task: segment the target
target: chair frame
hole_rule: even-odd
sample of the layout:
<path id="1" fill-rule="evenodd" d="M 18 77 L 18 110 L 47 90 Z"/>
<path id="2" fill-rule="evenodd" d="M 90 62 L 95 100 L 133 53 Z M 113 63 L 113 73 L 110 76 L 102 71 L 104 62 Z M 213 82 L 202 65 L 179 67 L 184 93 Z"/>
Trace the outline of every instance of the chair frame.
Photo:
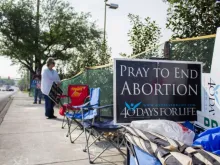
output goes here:
<path id="1" fill-rule="evenodd" d="M 99 106 L 99 100 L 98 98 L 98 103 L 94 105 L 91 104 L 91 100 L 90 100 L 85 103 L 85 104 L 77 106 L 71 106 L 75 109 L 79 109 L 78 111 L 74 111 L 73 115 L 70 117 L 72 118 L 66 117 L 68 126 L 68 131 L 66 137 L 68 137 L 69 135 L 70 141 L 71 143 L 75 143 L 76 140 L 83 134 L 85 130 L 83 124 L 84 123 L 77 120 L 79 120 L 83 121 L 83 112 L 87 110 L 87 111 L 94 108 L 95 107 Z M 72 133 L 78 128 L 80 128 L 81 131 L 76 138 L 73 139 L 72 137 Z M 76 118 L 73 117 L 77 114 L 81 114 L 82 115 L 82 119 Z M 76 124 L 75 128 L 71 130 L 71 128 L 73 124 L 73 122 Z M 93 93 L 89 93 L 91 94 L 86 98 L 86 101 L 89 97 L 91 99 L 91 96 L 89 96 Z M 100 91 L 100 88 L 90 88 L 90 90 L 93 89 L 99 89 Z M 95 137 L 94 133 L 93 136 Z"/>
<path id="2" fill-rule="evenodd" d="M 82 151 L 87 152 L 89 160 L 89 163 L 92 164 L 111 146 L 112 146 L 118 150 L 122 155 L 124 157 L 126 154 L 122 152 L 120 148 L 122 144 L 123 143 L 118 144 L 120 143 L 117 144 L 111 139 L 107 137 L 104 136 L 104 133 L 115 132 L 119 133 L 120 129 L 122 129 L 122 127 L 117 128 L 114 130 L 110 128 L 107 128 L 102 131 L 101 131 L 95 127 L 93 125 L 97 116 L 92 119 L 92 123 L 90 127 L 84 127 L 84 131 L 86 139 L 86 145 L 84 150 Z M 100 140 L 101 138 L 107 141 L 108 143 L 107 147 L 104 148 L 100 153 L 95 156 L 95 158 L 91 159 L 91 157 L 90 150 L 89 150 L 92 145 L 96 143 L 96 141 Z M 113 105 L 105 105 L 107 106 L 102 106 L 94 108 L 98 111 L 99 111 L 98 114 L 100 114 L 100 112 L 100 110 L 108 108 L 113 107 Z M 90 137 L 92 136 L 91 132 L 94 132 L 98 134 L 97 138 L 96 136 L 93 142 L 89 144 Z M 106 131 L 106 129 L 109 129 L 109 131 Z M 99 116 L 99 122 L 100 120 L 100 115 Z M 83 113 L 84 109 L 83 109 L 82 113 Z M 83 122 L 85 122 L 84 119 Z M 89 134 L 86 133 L 89 132 Z"/>
<path id="3" fill-rule="evenodd" d="M 70 99 L 71 97 L 67 95 L 63 95 L 61 96 L 57 96 L 60 97 L 60 103 L 61 107 L 65 107 L 61 100 L 63 98 L 68 98 L 68 103 L 67 104 L 66 111 L 71 111 L 76 112 L 74 111 L 78 111 L 81 109 L 69 109 L 68 105 L 72 106 L 70 105 Z M 67 124 L 68 126 L 68 123 L 66 115 L 64 113 L 63 121 L 62 119 L 62 124 L 61 128 L 64 129 Z M 89 95 L 84 99 L 84 103 L 85 105 L 87 98 L 88 100 Z M 88 85 L 74 85 L 77 86 L 84 86 L 89 88 Z M 69 89 L 70 84 L 68 87 L 68 91 Z"/>
<path id="4" fill-rule="evenodd" d="M 136 152 L 133 144 L 132 144 L 127 141 L 126 143 L 127 153 L 126 165 L 130 165 L 130 154 L 132 154 L 134 158 L 135 162 L 136 165 L 140 165 L 138 160 Z"/>
<path id="5" fill-rule="evenodd" d="M 75 142 L 84 132 L 84 125 L 83 127 L 82 123 L 81 123 L 77 120 L 79 119 L 66 117 L 67 120 L 68 130 L 66 137 L 69 137 L 70 138 L 70 142 L 72 143 L 76 143 Z M 88 105 L 90 103 L 88 102 L 86 103 L 81 106 L 79 106 L 77 107 L 81 109 L 77 111 L 75 111 L 74 110 L 73 115 L 78 114 L 82 111 L 82 107 L 84 107 Z M 72 133 L 78 128 L 80 128 L 80 132 L 81 131 L 77 137 L 73 139 L 72 137 Z M 71 128 L 73 124 L 74 122 L 76 125 L 71 131 Z"/>

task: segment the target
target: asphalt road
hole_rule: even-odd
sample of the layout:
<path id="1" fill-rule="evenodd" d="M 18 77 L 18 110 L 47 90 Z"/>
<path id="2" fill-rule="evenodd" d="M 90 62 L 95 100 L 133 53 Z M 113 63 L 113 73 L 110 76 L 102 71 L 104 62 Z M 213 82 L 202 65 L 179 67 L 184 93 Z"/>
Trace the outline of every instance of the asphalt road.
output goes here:
<path id="1" fill-rule="evenodd" d="M 5 99 L 6 98 L 10 97 L 14 92 L 4 91 L 0 91 L 0 101 Z"/>

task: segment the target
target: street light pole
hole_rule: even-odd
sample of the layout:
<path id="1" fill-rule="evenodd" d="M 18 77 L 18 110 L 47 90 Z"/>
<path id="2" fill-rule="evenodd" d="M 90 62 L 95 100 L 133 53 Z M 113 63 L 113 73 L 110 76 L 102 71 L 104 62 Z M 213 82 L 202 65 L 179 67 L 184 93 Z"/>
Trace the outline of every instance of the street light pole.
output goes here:
<path id="1" fill-rule="evenodd" d="M 34 69 L 36 73 L 37 69 L 39 66 L 36 65 L 36 56 L 40 57 L 39 56 L 39 35 L 40 31 L 39 27 L 40 15 L 40 0 L 37 0 L 37 10 L 36 17 L 37 15 L 36 20 L 36 47 L 35 62 L 35 68 Z"/>
<path id="2" fill-rule="evenodd" d="M 117 9 L 118 8 L 118 4 L 114 4 L 112 3 L 108 4 L 108 2 L 107 4 L 108 0 L 104 0 L 104 3 L 105 7 L 104 5 L 105 10 L 104 17 L 104 36 L 103 47 L 105 55 L 104 53 L 105 56 L 106 54 L 106 49 L 107 51 L 106 46 L 106 19 L 107 15 L 106 17 L 107 13 L 107 6 L 111 9 Z"/>
<path id="3" fill-rule="evenodd" d="M 105 7 L 104 20 L 104 41 L 103 42 L 104 48 L 105 50 L 106 42 L 106 22 L 107 8 L 107 1 L 109 0 L 104 0 L 105 2 Z"/>
<path id="4" fill-rule="evenodd" d="M 30 60 L 31 62 L 31 68 L 34 69 L 32 70 L 36 72 L 37 69 L 35 69 L 39 66 L 36 65 L 37 57 L 36 59 L 37 55 L 39 58 L 39 35 L 40 31 L 39 27 L 40 15 L 40 0 L 37 0 L 37 4 L 36 5 L 37 9 L 36 14 L 36 25 L 35 29 L 36 27 L 35 31 L 36 29 L 35 36 L 36 34 L 35 39 L 35 44 L 36 48 L 34 49 L 36 49 L 34 53 L 33 58 L 32 56 Z M 33 76 L 36 76 L 32 74 L 30 70 L 29 72 L 29 79 L 30 77 L 29 83 L 30 90 L 29 92 L 29 96 L 31 93 L 31 88 L 32 80 Z"/>

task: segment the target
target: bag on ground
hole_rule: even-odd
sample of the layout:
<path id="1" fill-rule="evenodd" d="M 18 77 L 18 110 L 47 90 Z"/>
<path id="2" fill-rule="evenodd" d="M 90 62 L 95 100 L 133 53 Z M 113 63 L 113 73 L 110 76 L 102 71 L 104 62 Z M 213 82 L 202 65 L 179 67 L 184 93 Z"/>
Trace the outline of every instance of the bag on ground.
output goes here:
<path id="1" fill-rule="evenodd" d="M 131 127 L 144 131 L 148 131 L 157 133 L 167 137 L 181 142 L 188 145 L 192 145 L 195 135 L 195 133 L 189 129 L 182 126 L 182 125 L 172 121 L 164 120 L 143 120 L 139 121 L 134 121 L 131 123 Z"/>

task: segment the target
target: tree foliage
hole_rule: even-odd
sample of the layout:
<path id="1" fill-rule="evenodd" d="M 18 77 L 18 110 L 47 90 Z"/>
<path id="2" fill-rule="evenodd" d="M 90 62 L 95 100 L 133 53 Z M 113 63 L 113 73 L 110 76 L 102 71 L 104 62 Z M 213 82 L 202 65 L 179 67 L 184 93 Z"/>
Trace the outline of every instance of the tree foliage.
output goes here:
<path id="1" fill-rule="evenodd" d="M 98 39 L 87 43 L 84 50 L 81 52 L 77 52 L 77 55 L 71 58 L 71 60 L 67 63 L 65 65 L 67 69 L 67 73 L 66 73 L 65 77 L 70 77 L 73 75 L 74 75 L 83 69 L 89 67 L 103 65 L 109 63 L 109 62 L 111 54 L 110 48 L 109 50 L 103 43 L 103 40 L 100 38 Z M 77 58 L 80 57 L 82 58 Z"/>
<path id="2" fill-rule="evenodd" d="M 28 90 L 30 87 L 30 77 L 26 70 L 22 69 L 18 72 L 20 72 L 21 78 L 18 82 L 18 84 L 17 84 L 20 90 L 23 91 L 28 91 Z"/>
<path id="3" fill-rule="evenodd" d="M 89 21 L 90 15 L 86 13 L 78 13 L 74 11 L 70 4 L 62 0 L 41 0 L 40 9 L 40 14 L 36 14 L 36 1 L 32 0 L 2 0 L 0 3 L 0 33 L 1 37 L 0 42 L 0 48 L 1 54 L 10 58 L 14 63 L 18 63 L 32 72 L 35 73 L 37 68 L 41 70 L 42 66 L 45 64 L 48 57 L 52 57 L 63 62 L 67 62 L 82 59 L 81 61 L 87 61 L 86 65 L 93 64 L 93 57 L 90 55 L 95 53 L 92 48 L 87 49 L 93 45 L 97 49 L 101 49 L 100 45 L 95 44 L 100 43 L 100 39 L 102 36 L 102 32 L 97 28 L 95 24 Z M 98 59 L 102 59 L 101 55 L 95 57 Z M 77 68 L 78 62 L 72 64 Z M 108 62 L 107 57 L 103 62 Z M 38 28 L 38 17 L 39 19 L 39 31 Z M 93 53 L 89 53 L 90 50 Z"/>
<path id="4" fill-rule="evenodd" d="M 216 0 L 189 0 L 185 1 L 181 0 L 167 0 L 168 4 L 169 4 L 167 22 L 167 28 L 171 29 L 173 33 L 173 38 L 188 38 L 207 35 L 215 34 L 217 29 L 220 25 L 220 6 L 215 5 Z M 211 39 L 204 39 L 192 41 L 176 42 L 171 44 L 172 59 L 179 60 L 196 61 L 200 61 L 204 63 L 204 72 L 210 72 L 211 62 L 213 53 L 214 39 L 210 38 Z"/>
<path id="5" fill-rule="evenodd" d="M 132 47 L 132 53 L 133 55 L 155 48 L 158 43 L 159 39 L 161 36 L 161 30 L 158 26 L 155 21 L 151 21 L 150 17 L 145 18 L 143 22 L 140 17 L 138 15 L 130 14 L 129 13 L 128 17 L 132 26 L 132 28 L 129 32 L 128 34 L 129 38 L 129 42 Z"/>
<path id="6" fill-rule="evenodd" d="M 194 37 L 215 34 L 217 29 L 220 25 L 220 6 L 216 6 L 215 4 L 216 0 L 189 0 L 185 1 L 181 0 L 167 0 L 168 4 L 169 3 L 167 23 L 167 27 L 172 30 L 174 39 L 175 38 L 181 38 Z"/>

